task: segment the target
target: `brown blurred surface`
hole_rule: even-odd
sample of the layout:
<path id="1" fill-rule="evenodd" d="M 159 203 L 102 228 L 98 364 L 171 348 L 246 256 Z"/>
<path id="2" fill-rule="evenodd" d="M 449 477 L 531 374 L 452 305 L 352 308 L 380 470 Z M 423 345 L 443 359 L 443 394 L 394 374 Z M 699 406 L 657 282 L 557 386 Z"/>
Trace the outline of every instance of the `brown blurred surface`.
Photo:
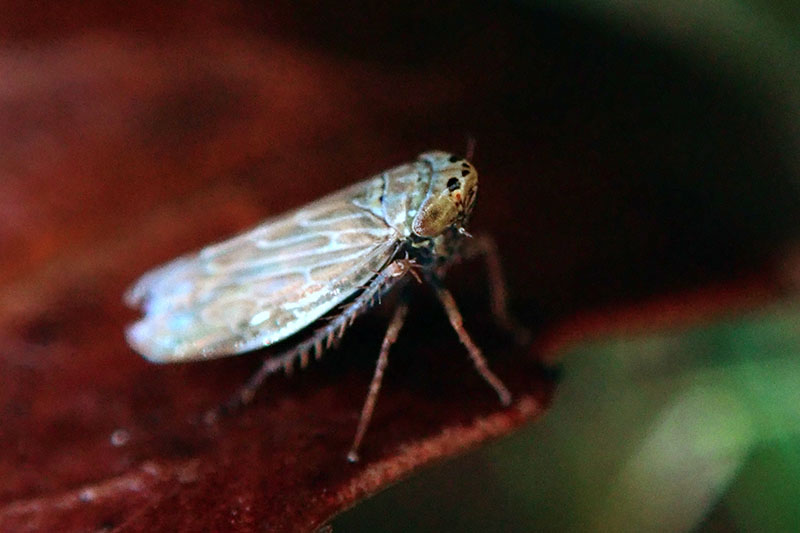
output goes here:
<path id="1" fill-rule="evenodd" d="M 252 409 L 214 429 L 197 424 L 196 415 L 225 398 L 258 365 L 259 355 L 181 366 L 158 367 L 145 363 L 124 344 L 122 328 L 136 316 L 120 304 L 124 287 L 152 266 L 402 161 L 427 148 L 461 150 L 475 136 L 482 191 L 472 230 L 494 233 L 503 252 L 518 315 L 537 331 L 588 307 L 616 305 L 760 272 L 791 235 L 795 196 L 781 155 L 781 130 L 752 99 L 755 89 L 666 53 L 550 12 L 514 7 L 388 5 L 369 9 L 280 4 L 261 8 L 206 4 L 168 8 L 155 3 L 121 9 L 77 2 L 53 8 L 10 5 L 0 31 L 0 224 L 0 524 L 12 529 L 161 528 L 307 529 L 416 466 L 504 433 L 539 414 L 550 389 L 528 350 L 515 348 L 490 325 L 480 269 L 460 269 L 450 280 L 471 329 L 520 402 L 506 414 L 472 371 L 446 321 L 423 290 L 395 351 L 360 466 L 343 462 L 371 373 L 385 318 L 378 313 L 360 320 L 338 349 L 303 374 L 271 378 Z"/>

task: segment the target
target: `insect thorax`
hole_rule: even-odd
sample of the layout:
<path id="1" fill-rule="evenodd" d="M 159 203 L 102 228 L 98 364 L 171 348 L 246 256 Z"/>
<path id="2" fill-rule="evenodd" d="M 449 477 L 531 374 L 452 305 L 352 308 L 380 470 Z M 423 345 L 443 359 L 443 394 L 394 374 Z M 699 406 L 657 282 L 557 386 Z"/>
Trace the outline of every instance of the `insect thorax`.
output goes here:
<path id="1" fill-rule="evenodd" d="M 434 270 L 441 275 L 458 256 L 463 238 L 456 230 L 449 230 L 434 238 L 428 238 L 412 235 L 404 240 L 396 255 L 398 257 L 407 256 L 412 259 L 425 270 Z"/>
<path id="2" fill-rule="evenodd" d="M 356 205 L 371 212 L 396 231 L 400 238 L 416 235 L 433 238 L 445 232 L 451 226 L 464 227 L 474 205 L 477 188 L 477 173 L 472 165 L 464 159 L 445 152 L 434 151 L 421 154 L 416 161 L 394 167 L 364 182 L 364 189 L 352 200 Z"/>
<path id="3" fill-rule="evenodd" d="M 399 240 L 410 237 L 413 233 L 412 224 L 414 217 L 428 192 L 432 173 L 430 167 L 420 160 L 392 168 L 368 180 L 368 186 L 364 189 L 363 194 L 352 201 L 357 205 L 368 210 L 381 219 L 397 232 Z"/>
<path id="4" fill-rule="evenodd" d="M 398 242 L 398 253 L 414 258 L 416 262 L 425 268 L 437 268 L 448 262 L 457 252 L 462 237 L 454 228 L 449 228 L 434 236 L 421 236 L 416 234 L 412 227 L 422 205 L 430 196 L 437 181 L 443 180 L 441 173 L 429 156 L 438 157 L 447 163 L 450 154 L 434 152 L 422 156 L 416 161 L 400 165 L 385 171 L 370 180 L 362 195 L 354 199 L 354 203 L 383 219 L 385 223 L 397 232 Z"/>

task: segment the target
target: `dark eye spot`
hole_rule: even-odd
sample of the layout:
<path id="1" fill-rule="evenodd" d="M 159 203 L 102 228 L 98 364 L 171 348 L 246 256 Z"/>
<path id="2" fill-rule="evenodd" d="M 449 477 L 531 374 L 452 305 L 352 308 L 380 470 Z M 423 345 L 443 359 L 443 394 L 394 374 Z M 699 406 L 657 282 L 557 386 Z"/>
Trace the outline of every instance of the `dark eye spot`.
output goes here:
<path id="1" fill-rule="evenodd" d="M 449 157 L 448 161 L 452 163 L 454 163 L 460 160 L 459 156 L 453 155 Z"/>
<path id="2" fill-rule="evenodd" d="M 469 169 L 470 166 L 466 161 L 462 163 L 462 167 L 468 169 Z"/>
<path id="3" fill-rule="evenodd" d="M 470 174 L 470 171 L 468 170 L 462 170 L 462 177 L 465 177 Z"/>
<path id="4" fill-rule="evenodd" d="M 451 192 L 454 191 L 460 187 L 460 180 L 457 178 L 450 178 L 447 182 L 446 186 Z"/>

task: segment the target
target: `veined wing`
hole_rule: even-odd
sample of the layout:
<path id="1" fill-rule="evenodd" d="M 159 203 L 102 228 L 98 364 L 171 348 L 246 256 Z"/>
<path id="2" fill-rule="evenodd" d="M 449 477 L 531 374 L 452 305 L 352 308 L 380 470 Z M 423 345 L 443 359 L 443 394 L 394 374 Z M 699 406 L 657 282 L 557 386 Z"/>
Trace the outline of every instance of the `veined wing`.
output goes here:
<path id="1" fill-rule="evenodd" d="M 171 362 L 215 357 L 247 351 L 275 343 L 302 329 L 356 292 L 385 265 L 394 252 L 399 235 L 366 205 L 373 205 L 381 190 L 382 180 L 378 178 L 360 183 L 301 208 L 265 222 L 249 231 L 193 254 L 181 257 L 144 275 L 126 294 L 128 304 L 144 309 L 144 317 L 127 329 L 128 342 L 139 352 L 154 362 Z"/>

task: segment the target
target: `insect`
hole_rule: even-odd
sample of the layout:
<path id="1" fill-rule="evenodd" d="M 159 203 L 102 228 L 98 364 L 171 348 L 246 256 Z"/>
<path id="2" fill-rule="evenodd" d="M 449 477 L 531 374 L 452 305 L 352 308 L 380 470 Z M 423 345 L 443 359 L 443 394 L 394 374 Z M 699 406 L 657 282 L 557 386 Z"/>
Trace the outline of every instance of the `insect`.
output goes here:
<path id="1" fill-rule="evenodd" d="M 403 164 L 263 223 L 228 240 L 178 258 L 142 276 L 124 295 L 129 306 L 142 308 L 144 316 L 126 330 L 129 345 L 152 362 L 165 363 L 201 360 L 233 355 L 265 347 L 307 330 L 312 330 L 290 350 L 266 358 L 260 368 L 227 404 L 228 410 L 249 403 L 266 377 L 282 369 L 289 373 L 295 366 L 305 367 L 312 355 L 318 358 L 339 339 L 357 316 L 374 306 L 388 291 L 406 286 L 411 278 L 431 285 L 481 377 L 496 391 L 503 405 L 510 405 L 512 394 L 488 366 L 483 354 L 462 325 L 462 318 L 453 297 L 441 282 L 447 270 L 456 259 L 484 255 L 492 288 L 492 309 L 500 324 L 517 330 L 506 309 L 504 283 L 495 247 L 488 237 L 472 238 L 465 228 L 476 201 L 478 178 L 475 168 L 465 159 L 439 150 L 421 153 L 415 161 Z M 387 328 L 348 458 L 354 463 L 373 412 L 390 351 L 408 314 L 407 291 L 403 291 Z"/>

